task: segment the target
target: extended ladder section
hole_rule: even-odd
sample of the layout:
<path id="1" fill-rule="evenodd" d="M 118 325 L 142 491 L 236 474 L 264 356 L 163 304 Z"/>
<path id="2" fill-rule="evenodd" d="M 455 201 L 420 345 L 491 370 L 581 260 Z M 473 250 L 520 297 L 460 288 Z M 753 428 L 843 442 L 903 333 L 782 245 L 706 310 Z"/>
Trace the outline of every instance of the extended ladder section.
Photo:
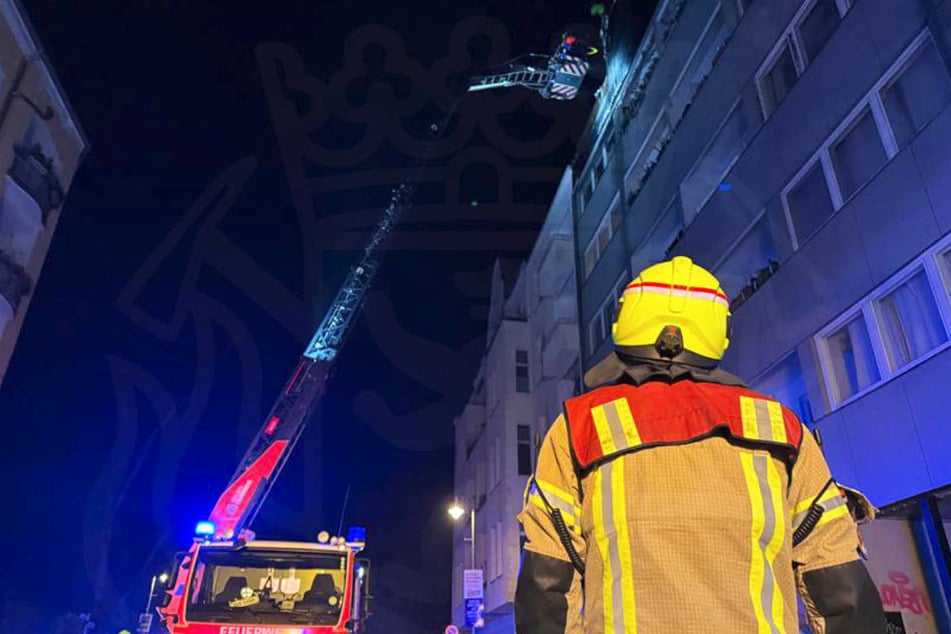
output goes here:
<path id="1" fill-rule="evenodd" d="M 352 268 L 304 352 L 289 381 L 284 387 L 225 490 L 218 500 L 209 518 L 211 538 L 215 540 L 241 539 L 262 505 L 303 430 L 308 416 L 324 393 L 337 355 L 353 323 L 379 265 L 382 245 L 395 226 L 401 213 L 410 205 L 413 187 L 403 184 L 393 190 L 391 199 L 356 265 Z"/>
<path id="2" fill-rule="evenodd" d="M 473 76 L 469 82 L 468 91 L 472 92 L 511 87 L 524 87 L 537 92 L 545 99 L 562 100 L 570 100 L 576 97 L 590 66 L 581 50 L 582 46 L 577 39 L 566 35 L 554 53 L 549 58 L 534 54 L 521 57 L 491 72 Z M 541 64 L 530 63 L 534 59 L 541 59 Z"/>

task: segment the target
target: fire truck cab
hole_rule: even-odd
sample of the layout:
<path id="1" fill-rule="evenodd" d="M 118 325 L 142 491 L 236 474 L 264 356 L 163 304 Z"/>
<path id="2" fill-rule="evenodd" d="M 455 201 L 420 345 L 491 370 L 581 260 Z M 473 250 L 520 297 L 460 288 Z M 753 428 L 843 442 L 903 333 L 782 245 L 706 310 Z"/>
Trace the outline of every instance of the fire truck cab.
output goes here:
<path id="1" fill-rule="evenodd" d="M 357 558 L 365 545 L 359 531 L 351 530 L 347 538 L 331 538 L 323 532 L 316 543 L 272 541 L 217 541 L 197 539 L 189 551 L 180 555 L 171 586 L 166 589 L 164 604 L 159 609 L 165 628 L 172 634 L 337 634 L 363 631 L 363 623 L 368 614 L 369 562 Z"/>

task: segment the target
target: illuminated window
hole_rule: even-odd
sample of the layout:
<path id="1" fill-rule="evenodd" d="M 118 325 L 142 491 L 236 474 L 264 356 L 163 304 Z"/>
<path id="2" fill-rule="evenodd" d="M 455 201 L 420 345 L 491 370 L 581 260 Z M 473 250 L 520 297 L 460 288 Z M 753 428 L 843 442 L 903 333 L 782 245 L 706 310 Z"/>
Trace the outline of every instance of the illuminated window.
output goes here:
<path id="1" fill-rule="evenodd" d="M 876 307 L 882 330 L 890 370 L 895 371 L 937 347 L 948 340 L 936 301 L 924 271 L 920 269 L 887 295 L 876 302 Z"/>

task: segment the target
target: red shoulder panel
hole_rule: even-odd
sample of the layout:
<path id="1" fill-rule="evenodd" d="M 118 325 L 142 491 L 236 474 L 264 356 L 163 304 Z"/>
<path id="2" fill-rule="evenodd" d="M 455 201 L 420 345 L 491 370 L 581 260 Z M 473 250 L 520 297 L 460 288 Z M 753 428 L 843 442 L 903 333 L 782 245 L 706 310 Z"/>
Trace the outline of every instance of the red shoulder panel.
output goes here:
<path id="1" fill-rule="evenodd" d="M 661 445 L 682 444 L 720 432 L 755 443 L 786 447 L 793 456 L 798 450 L 802 436 L 802 427 L 795 414 L 775 401 L 748 389 L 738 387 L 680 381 L 673 384 L 650 382 L 638 387 L 624 384 L 603 387 L 565 402 L 565 409 L 574 456 L 582 469 L 615 454 Z"/>

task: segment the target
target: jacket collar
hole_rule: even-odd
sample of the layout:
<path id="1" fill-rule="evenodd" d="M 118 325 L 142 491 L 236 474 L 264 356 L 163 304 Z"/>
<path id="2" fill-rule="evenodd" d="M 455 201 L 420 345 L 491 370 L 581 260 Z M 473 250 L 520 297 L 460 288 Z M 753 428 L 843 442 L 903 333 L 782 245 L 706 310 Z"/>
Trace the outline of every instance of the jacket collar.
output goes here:
<path id="1" fill-rule="evenodd" d="M 733 386 L 746 387 L 746 383 L 738 377 L 719 368 L 708 370 L 680 364 L 648 361 L 641 361 L 631 364 L 624 361 L 613 351 L 592 367 L 584 376 L 584 383 L 588 388 L 617 383 L 628 383 L 638 386 L 650 381 L 662 381 L 670 383 L 681 380 L 690 380 L 695 382 L 710 383 Z"/>

